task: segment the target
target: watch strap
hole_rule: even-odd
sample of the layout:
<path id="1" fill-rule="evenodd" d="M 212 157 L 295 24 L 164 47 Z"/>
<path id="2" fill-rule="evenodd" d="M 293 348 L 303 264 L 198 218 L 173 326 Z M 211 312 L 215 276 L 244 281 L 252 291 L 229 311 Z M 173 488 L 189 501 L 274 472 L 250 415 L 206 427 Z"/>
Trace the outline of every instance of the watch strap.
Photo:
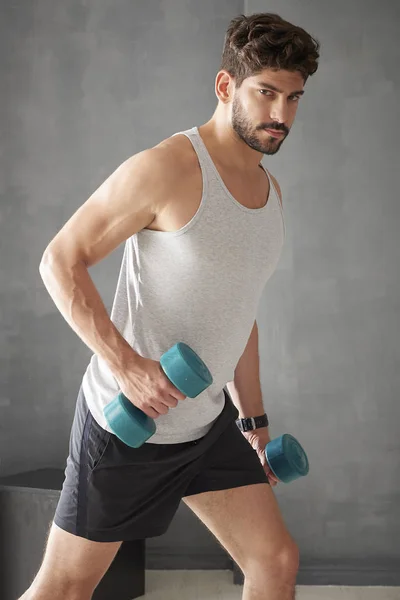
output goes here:
<path id="1" fill-rule="evenodd" d="M 236 424 L 242 432 L 251 431 L 255 429 L 268 426 L 269 425 L 268 416 L 264 413 L 263 415 L 254 417 L 249 417 L 238 419 L 236 420 Z"/>

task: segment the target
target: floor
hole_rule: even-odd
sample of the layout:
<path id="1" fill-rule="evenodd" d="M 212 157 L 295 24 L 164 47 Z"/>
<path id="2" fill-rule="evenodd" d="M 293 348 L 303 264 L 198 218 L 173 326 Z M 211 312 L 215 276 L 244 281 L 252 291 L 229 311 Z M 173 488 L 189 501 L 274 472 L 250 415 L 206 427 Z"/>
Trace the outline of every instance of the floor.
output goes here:
<path id="1" fill-rule="evenodd" d="M 195 570 L 177 571 L 165 571 L 147 570 L 146 575 L 146 591 L 145 600 L 241 600 L 242 587 L 233 585 L 231 571 L 199 571 Z M 371 587 L 367 588 L 318 586 L 297 586 L 296 600 L 400 600 L 400 587 Z"/>

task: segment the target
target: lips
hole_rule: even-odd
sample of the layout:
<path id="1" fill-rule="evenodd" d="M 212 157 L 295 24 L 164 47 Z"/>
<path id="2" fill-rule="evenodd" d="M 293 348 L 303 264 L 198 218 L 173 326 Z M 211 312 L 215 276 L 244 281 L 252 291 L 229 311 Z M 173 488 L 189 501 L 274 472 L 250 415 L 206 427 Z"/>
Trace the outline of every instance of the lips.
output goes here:
<path id="1" fill-rule="evenodd" d="M 275 137 L 280 137 L 284 135 L 284 133 L 280 131 L 278 131 L 266 129 L 267 133 Z"/>

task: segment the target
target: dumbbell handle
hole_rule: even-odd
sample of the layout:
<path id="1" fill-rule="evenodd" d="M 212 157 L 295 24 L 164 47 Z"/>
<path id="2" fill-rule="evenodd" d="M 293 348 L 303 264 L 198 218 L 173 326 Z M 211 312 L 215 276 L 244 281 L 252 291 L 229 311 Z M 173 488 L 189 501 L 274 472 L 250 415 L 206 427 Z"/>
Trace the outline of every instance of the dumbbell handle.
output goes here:
<path id="1" fill-rule="evenodd" d="M 163 371 L 177 389 L 190 398 L 194 398 L 211 385 L 213 379 L 209 370 L 196 353 L 185 343 L 179 342 L 162 355 L 160 362 Z M 155 421 L 149 417 L 120 392 L 104 409 L 105 418 L 111 430 L 127 445 L 137 448 L 147 441 L 156 431 Z"/>

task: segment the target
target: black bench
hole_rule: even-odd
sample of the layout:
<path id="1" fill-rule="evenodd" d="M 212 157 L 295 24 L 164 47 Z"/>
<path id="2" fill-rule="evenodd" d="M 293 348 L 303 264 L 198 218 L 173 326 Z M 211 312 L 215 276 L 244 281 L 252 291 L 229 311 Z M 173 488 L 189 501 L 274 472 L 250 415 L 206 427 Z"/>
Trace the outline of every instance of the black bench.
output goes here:
<path id="1" fill-rule="evenodd" d="M 60 469 L 40 469 L 0 478 L 0 599 L 5 600 L 16 600 L 29 587 L 41 564 L 47 535 L 56 507 L 64 478 L 64 471 Z M 145 540 L 123 542 L 112 564 L 94 592 L 93 600 L 131 600 L 145 594 Z"/>

